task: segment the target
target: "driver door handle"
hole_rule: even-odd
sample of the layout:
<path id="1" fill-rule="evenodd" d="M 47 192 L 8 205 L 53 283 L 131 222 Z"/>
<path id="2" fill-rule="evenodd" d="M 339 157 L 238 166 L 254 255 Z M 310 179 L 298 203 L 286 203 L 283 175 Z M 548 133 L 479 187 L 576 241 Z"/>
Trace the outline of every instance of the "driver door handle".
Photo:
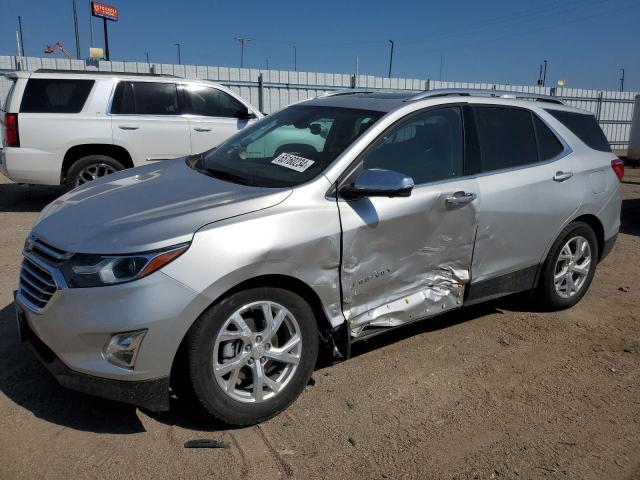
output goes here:
<path id="1" fill-rule="evenodd" d="M 194 130 L 198 132 L 207 132 L 211 131 L 211 128 L 195 127 Z"/>
<path id="2" fill-rule="evenodd" d="M 118 129 L 119 128 L 122 130 L 136 130 L 140 128 L 138 126 L 126 125 L 119 125 Z"/>
<path id="3" fill-rule="evenodd" d="M 573 176 L 573 172 L 569 172 L 557 171 L 553 178 L 553 180 L 559 182 L 563 182 L 569 179 Z"/>
<path id="4" fill-rule="evenodd" d="M 464 205 L 472 202 L 478 197 L 475 193 L 460 191 L 458 191 L 453 194 L 445 198 L 446 204 L 451 205 Z"/>

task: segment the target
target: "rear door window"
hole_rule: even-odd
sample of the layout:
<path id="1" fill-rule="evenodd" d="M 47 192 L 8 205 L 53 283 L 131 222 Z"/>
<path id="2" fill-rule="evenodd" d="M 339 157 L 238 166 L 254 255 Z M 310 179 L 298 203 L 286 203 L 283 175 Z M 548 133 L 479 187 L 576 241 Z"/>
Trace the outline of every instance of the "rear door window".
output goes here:
<path id="1" fill-rule="evenodd" d="M 535 130 L 538 144 L 539 160 L 544 161 L 549 160 L 557 156 L 563 152 L 564 148 L 562 144 L 555 135 L 544 123 L 537 115 L 533 115 Z"/>
<path id="2" fill-rule="evenodd" d="M 593 149 L 604 152 L 611 152 L 611 148 L 607 139 L 594 116 L 590 114 L 584 114 L 550 109 L 546 111 L 551 114 L 588 146 Z"/>
<path id="3" fill-rule="evenodd" d="M 20 108 L 20 113 L 79 113 L 82 109 L 94 84 L 94 80 L 70 79 L 32 79 L 27 81 Z"/>
<path id="4" fill-rule="evenodd" d="M 504 107 L 473 107 L 481 153 L 482 167 L 484 171 L 492 171 L 520 167 L 538 162 L 537 144 L 531 115 L 529 110 Z"/>
<path id="5" fill-rule="evenodd" d="M 210 117 L 220 117 L 237 118 L 246 114 L 246 108 L 242 103 L 225 92 L 212 87 L 196 86 L 190 86 L 185 89 L 188 100 L 188 113 Z"/>
<path id="6" fill-rule="evenodd" d="M 176 115 L 180 113 L 177 88 L 176 84 L 172 83 L 144 82 L 131 82 L 125 81 L 118 83 L 114 96 L 111 111 L 111 113 L 118 114 L 155 115 Z"/>

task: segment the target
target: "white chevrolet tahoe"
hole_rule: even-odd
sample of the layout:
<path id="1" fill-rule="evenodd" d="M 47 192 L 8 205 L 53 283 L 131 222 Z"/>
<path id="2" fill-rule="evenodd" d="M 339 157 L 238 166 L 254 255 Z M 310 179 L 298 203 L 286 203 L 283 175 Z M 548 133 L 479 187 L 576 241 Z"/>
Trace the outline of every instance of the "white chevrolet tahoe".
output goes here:
<path id="1" fill-rule="evenodd" d="M 13 72 L 6 75 L 12 84 L 0 115 L 3 147 L 0 151 L 0 172 L 13 181 L 26 184 L 63 185 L 70 189 L 86 182 L 122 169 L 209 150 L 262 116 L 259 111 L 227 88 L 211 82 L 167 76 L 121 73 L 38 70 L 34 72 Z"/>

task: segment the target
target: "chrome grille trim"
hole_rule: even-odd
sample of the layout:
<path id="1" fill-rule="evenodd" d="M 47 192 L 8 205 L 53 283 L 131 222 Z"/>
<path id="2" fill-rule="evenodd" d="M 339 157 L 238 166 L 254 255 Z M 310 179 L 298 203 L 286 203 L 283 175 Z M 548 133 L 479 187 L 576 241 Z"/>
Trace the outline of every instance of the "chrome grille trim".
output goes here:
<path id="1" fill-rule="evenodd" d="M 21 303 L 33 311 L 39 313 L 45 308 L 58 290 L 67 287 L 64 278 L 59 270 L 45 262 L 40 256 L 36 256 L 37 252 L 26 250 L 23 253 L 24 258 L 20 272 L 20 278 L 17 296 Z"/>
<path id="2" fill-rule="evenodd" d="M 41 256 L 46 260 L 51 260 L 54 262 L 60 262 L 68 259 L 73 256 L 73 253 L 66 252 L 46 243 L 34 235 L 30 235 L 27 240 L 25 249 Z"/>

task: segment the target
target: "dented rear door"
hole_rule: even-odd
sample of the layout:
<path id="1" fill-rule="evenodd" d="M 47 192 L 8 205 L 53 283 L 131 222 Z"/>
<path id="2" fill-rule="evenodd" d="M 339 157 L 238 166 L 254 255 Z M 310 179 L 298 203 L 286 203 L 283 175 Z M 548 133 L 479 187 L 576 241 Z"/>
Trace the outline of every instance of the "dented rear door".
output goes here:
<path id="1" fill-rule="evenodd" d="M 460 306 L 469 277 L 477 222 L 478 188 L 476 179 L 464 175 L 461 114 L 453 107 L 420 113 L 403 121 L 377 140 L 363 156 L 361 168 L 386 168 L 410 175 L 416 184 L 410 197 L 387 198 L 377 197 L 349 200 L 338 198 L 343 232 L 343 250 L 341 272 L 344 313 L 354 337 L 362 336 L 374 329 L 390 327 L 433 315 Z"/>

